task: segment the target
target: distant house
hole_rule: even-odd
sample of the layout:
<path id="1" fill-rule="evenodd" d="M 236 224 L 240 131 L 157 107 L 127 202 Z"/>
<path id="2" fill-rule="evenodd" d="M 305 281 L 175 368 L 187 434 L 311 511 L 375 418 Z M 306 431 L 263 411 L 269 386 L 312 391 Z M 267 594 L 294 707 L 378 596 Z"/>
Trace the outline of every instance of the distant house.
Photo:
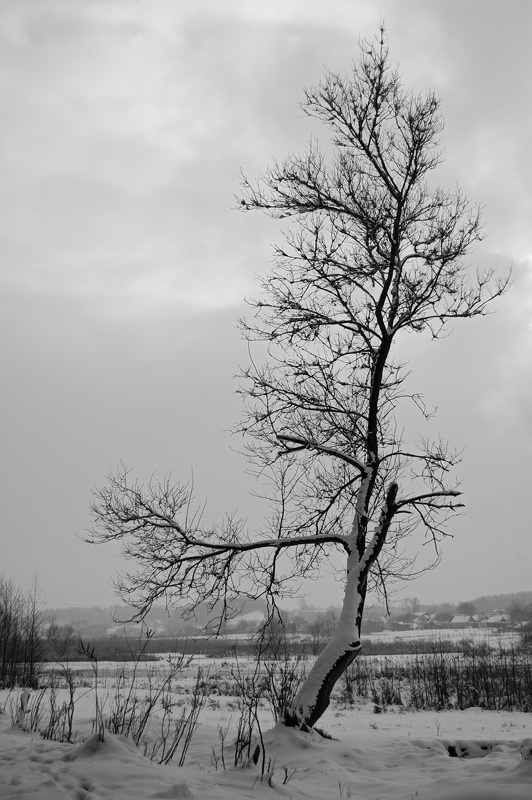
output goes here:
<path id="1" fill-rule="evenodd" d="M 412 629 L 424 629 L 428 627 L 430 620 L 430 615 L 423 612 L 417 613 L 412 621 Z"/>
<path id="2" fill-rule="evenodd" d="M 437 612 L 429 615 L 429 618 L 426 627 L 431 629 L 440 628 L 449 628 L 451 622 L 452 616 L 446 612 Z"/>
<path id="3" fill-rule="evenodd" d="M 481 624 L 487 627 L 492 628 L 496 628 L 505 627 L 509 625 L 511 621 L 510 615 L 505 613 L 498 613 L 496 614 L 492 614 L 486 619 L 481 622 Z"/>
<path id="4" fill-rule="evenodd" d="M 450 627 L 454 629 L 462 629 L 470 627 L 475 627 L 477 623 L 475 622 L 474 615 L 455 615 L 452 619 L 450 623 Z"/>
<path id="5" fill-rule="evenodd" d="M 512 629 L 516 630 L 517 631 L 527 631 L 532 630 L 532 622 L 530 621 L 523 620 L 521 621 L 516 622 L 512 625 Z"/>

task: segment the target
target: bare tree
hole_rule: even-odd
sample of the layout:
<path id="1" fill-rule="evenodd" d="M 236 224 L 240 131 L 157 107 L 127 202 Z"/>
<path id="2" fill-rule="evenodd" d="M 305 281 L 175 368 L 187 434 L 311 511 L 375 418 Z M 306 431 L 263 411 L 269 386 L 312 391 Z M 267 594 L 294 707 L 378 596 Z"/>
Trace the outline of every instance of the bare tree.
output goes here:
<path id="1" fill-rule="evenodd" d="M 338 623 L 338 616 L 335 608 L 333 607 L 324 612 L 320 612 L 312 622 L 308 625 L 308 631 L 312 638 L 312 653 L 315 655 L 322 649 L 323 641 L 328 641 L 333 635 Z"/>
<path id="2" fill-rule="evenodd" d="M 506 286 L 489 273 L 471 275 L 464 258 L 481 236 L 480 213 L 459 190 L 447 192 L 428 180 L 442 159 L 438 139 L 443 127 L 438 99 L 431 90 L 419 95 L 406 90 L 390 62 L 384 30 L 373 42 L 361 42 L 361 55 L 348 78 L 328 72 L 319 86 L 307 91 L 301 108 L 331 131 L 332 145 L 324 153 L 313 139 L 304 152 L 274 163 L 254 184 L 244 178 L 241 208 L 290 219 L 283 245 L 275 248 L 276 266 L 264 281 L 261 299 L 253 302 L 255 317 L 242 325 L 248 340 L 266 342 L 269 356 L 245 370 L 241 390 L 248 402 L 242 429 L 250 438 L 249 454 L 263 479 L 271 480 L 275 507 L 266 531 L 252 534 L 231 517 L 221 527 L 205 530 L 191 510 L 191 490 L 168 482 L 130 485 L 126 468 L 119 471 L 94 497 L 95 526 L 90 541 L 121 540 L 136 569 L 118 580 L 118 589 L 144 615 L 155 600 L 209 602 L 226 613 L 237 596 L 266 597 L 271 610 L 286 592 L 297 590 L 297 579 L 318 573 L 336 549 L 345 559 L 345 595 L 338 625 L 285 714 L 286 725 L 313 726 L 327 707 L 334 683 L 360 651 L 360 628 L 368 587 L 378 585 L 385 590 L 387 580 L 413 569 L 404 546 L 417 527 L 437 549 L 449 517 L 459 508 L 457 481 L 451 473 L 459 458 L 441 439 L 415 441 L 403 432 L 401 417 L 408 402 L 428 416 L 421 396 L 413 391 L 397 344 L 414 332 L 439 337 L 453 320 L 481 315 Z"/>
<path id="3" fill-rule="evenodd" d="M 46 648 L 47 660 L 62 661 L 68 661 L 71 656 L 77 652 L 78 641 L 79 637 L 76 634 L 74 628 L 70 625 L 65 625 L 57 624 L 52 616 L 46 635 Z"/>
<path id="4" fill-rule="evenodd" d="M 36 687 L 38 679 L 38 672 L 44 658 L 44 640 L 45 618 L 41 608 L 41 601 L 39 593 L 38 582 L 35 580 L 30 591 L 26 594 L 10 580 L 0 575 L 0 688 L 12 687 L 16 685 Z"/>

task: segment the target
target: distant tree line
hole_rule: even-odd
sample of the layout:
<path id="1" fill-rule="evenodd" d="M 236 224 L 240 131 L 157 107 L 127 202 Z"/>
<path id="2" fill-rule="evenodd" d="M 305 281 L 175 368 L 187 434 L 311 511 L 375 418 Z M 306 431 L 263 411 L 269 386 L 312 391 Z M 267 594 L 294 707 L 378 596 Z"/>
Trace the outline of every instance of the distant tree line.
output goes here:
<path id="1" fill-rule="evenodd" d="M 56 624 L 51 616 L 43 610 L 37 583 L 28 591 L 24 591 L 10 579 L 0 576 L 0 688 L 12 688 L 18 686 L 37 687 L 40 669 L 44 661 L 61 660 L 71 657 L 77 651 L 77 639 L 72 626 Z"/>
<path id="2" fill-rule="evenodd" d="M 68 607 L 47 609 L 47 614 L 54 622 L 54 626 L 46 633 L 52 650 L 53 640 L 65 635 L 65 631 L 70 631 L 70 638 L 77 642 L 74 632 L 84 640 L 121 639 L 126 636 L 133 641 L 146 629 L 154 630 L 157 638 L 161 637 L 191 640 L 203 634 L 207 615 L 200 608 L 195 619 L 184 619 L 178 609 L 169 613 L 162 607 L 154 607 L 145 621 L 144 627 L 138 624 L 121 625 L 116 620 L 127 618 L 130 609 L 123 607 Z M 394 625 L 411 622 L 413 616 L 422 612 L 435 616 L 435 622 L 442 627 L 458 614 L 469 615 L 505 612 L 510 616 L 512 622 L 532 621 L 532 592 L 521 592 L 452 603 L 446 602 L 431 604 L 423 603 L 416 597 L 408 597 L 388 609 L 383 605 L 376 605 L 367 609 L 362 627 L 364 634 L 379 632 Z M 319 610 L 310 605 L 295 609 L 283 609 L 285 633 L 292 635 L 304 635 L 313 640 L 312 651 L 318 652 L 330 635 L 337 622 L 340 609 L 334 606 Z M 242 613 L 220 628 L 224 635 L 255 635 L 260 624 L 260 613 L 265 619 L 266 611 L 262 603 L 246 602 L 242 608 Z M 69 658 L 76 657 L 71 643 Z M 254 617 L 248 612 L 258 612 Z"/>

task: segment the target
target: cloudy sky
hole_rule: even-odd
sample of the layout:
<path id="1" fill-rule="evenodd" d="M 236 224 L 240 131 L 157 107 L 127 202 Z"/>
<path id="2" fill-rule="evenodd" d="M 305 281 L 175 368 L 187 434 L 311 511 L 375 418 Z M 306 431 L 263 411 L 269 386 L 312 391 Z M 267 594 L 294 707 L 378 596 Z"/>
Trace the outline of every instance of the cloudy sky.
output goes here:
<path id="1" fill-rule="evenodd" d="M 256 276 L 269 270 L 272 242 L 280 240 L 279 222 L 233 211 L 240 170 L 253 177 L 274 157 L 302 146 L 316 130 L 298 108 L 303 88 L 319 80 L 324 68 L 345 72 L 356 55 L 360 35 L 372 35 L 385 16 L 392 54 L 409 86 L 435 88 L 444 100 L 446 158 L 438 180 L 451 188 L 458 182 L 473 200 L 484 204 L 487 236 L 471 263 L 515 272 L 513 285 L 493 316 L 457 326 L 451 339 L 433 344 L 419 341 L 411 355 L 417 386 L 431 402 L 439 402 L 439 428 L 464 454 L 461 472 L 468 513 L 454 523 L 440 568 L 407 587 L 406 593 L 426 601 L 468 599 L 480 594 L 532 589 L 531 479 L 532 437 L 532 156 L 532 73 L 530 65 L 532 6 L 527 0 L 380 0 L 107 0 L 0 0 L 0 155 L 1 573 L 26 588 L 36 575 L 48 605 L 114 603 L 110 577 L 122 566 L 116 552 L 83 543 L 91 490 L 122 460 L 144 478 L 155 472 L 186 479 L 193 473 L 198 498 L 207 497 L 210 518 L 235 508 L 252 521 L 260 516 L 237 444 L 227 431 L 240 417 L 233 376 L 247 355 L 234 324 L 256 288 Z M 326 590 L 309 598 L 326 605 L 339 599 L 339 586 L 328 582 Z"/>

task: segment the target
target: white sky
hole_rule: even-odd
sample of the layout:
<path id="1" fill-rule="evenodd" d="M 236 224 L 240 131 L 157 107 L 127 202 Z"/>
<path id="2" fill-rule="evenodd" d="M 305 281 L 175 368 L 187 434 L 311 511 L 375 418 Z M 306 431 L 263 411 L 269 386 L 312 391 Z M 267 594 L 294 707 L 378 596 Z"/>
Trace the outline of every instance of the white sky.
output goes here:
<path id="1" fill-rule="evenodd" d="M 2 0 L 0 7 L 0 97 L 3 121 L 0 137 L 0 181 L 1 547 L 0 572 L 26 588 L 36 574 L 48 604 L 112 604 L 111 577 L 121 565 L 110 548 L 91 548 L 80 539 L 89 523 L 89 494 L 121 460 L 145 477 L 154 472 L 187 479 L 193 468 L 198 498 L 208 497 L 211 518 L 236 508 L 254 520 L 259 510 L 248 494 L 252 483 L 227 431 L 241 415 L 233 376 L 247 355 L 234 324 L 244 310 L 243 298 L 256 292 L 255 277 L 270 267 L 270 243 L 281 238 L 277 222 L 232 211 L 241 168 L 252 178 L 274 157 L 303 146 L 315 129 L 298 109 L 303 87 L 318 81 L 325 67 L 345 72 L 356 55 L 359 35 L 372 35 L 384 15 L 393 53 L 408 85 L 434 87 L 444 100 L 446 159 L 438 178 L 451 187 L 458 182 L 474 201 L 484 204 L 488 238 L 475 254 L 476 264 L 514 268 L 515 283 L 493 317 L 458 326 L 453 338 L 435 345 L 417 342 L 411 356 L 418 389 L 440 406 L 439 427 L 455 446 L 466 447 L 461 471 L 468 513 L 454 524 L 440 568 L 406 588 L 423 601 L 465 599 L 481 594 L 532 589 L 529 480 L 532 439 L 531 135 L 532 131 L 530 49 L 532 6 L 527 0 L 448 0 L 436 4 L 420 0 L 319 0 Z M 311 599 L 328 604 L 339 599 L 338 586 L 328 582 Z"/>

